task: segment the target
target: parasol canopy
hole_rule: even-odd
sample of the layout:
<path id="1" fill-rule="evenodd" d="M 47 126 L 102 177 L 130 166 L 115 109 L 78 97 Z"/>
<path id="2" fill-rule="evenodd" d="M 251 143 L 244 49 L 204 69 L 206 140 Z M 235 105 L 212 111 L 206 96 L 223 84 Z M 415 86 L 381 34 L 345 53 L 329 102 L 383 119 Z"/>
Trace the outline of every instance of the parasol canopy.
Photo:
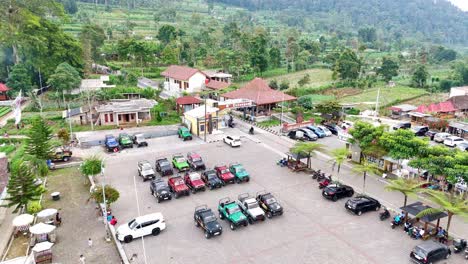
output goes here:
<path id="1" fill-rule="evenodd" d="M 47 234 L 55 230 L 56 227 L 52 225 L 41 223 L 39 223 L 29 228 L 30 232 L 33 234 L 39 235 L 40 234 Z"/>
<path id="2" fill-rule="evenodd" d="M 13 226 L 18 227 L 22 226 L 26 226 L 32 223 L 34 219 L 34 218 L 32 215 L 28 214 L 22 214 L 15 217 L 12 222 Z"/>
<path id="3" fill-rule="evenodd" d="M 45 209 L 39 212 L 37 215 L 39 218 L 45 218 L 55 215 L 57 213 L 57 209 L 49 208 L 47 209 Z"/>
<path id="4" fill-rule="evenodd" d="M 55 244 L 47 241 L 44 242 L 38 243 L 32 248 L 32 251 L 36 252 L 40 252 L 51 249 L 51 247 Z"/>

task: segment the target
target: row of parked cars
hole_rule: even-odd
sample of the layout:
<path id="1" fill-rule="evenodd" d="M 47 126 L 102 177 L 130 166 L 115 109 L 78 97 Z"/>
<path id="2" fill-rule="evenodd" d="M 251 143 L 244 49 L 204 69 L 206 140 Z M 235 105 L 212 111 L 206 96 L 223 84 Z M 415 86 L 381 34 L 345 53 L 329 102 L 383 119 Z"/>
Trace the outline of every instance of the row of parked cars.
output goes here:
<path id="1" fill-rule="evenodd" d="M 272 218 L 283 214 L 283 208 L 275 197 L 270 192 L 258 192 L 255 197 L 247 193 L 240 194 L 237 201 L 233 201 L 228 197 L 220 199 L 217 207 L 219 219 L 227 221 L 231 230 L 235 230 L 239 227 L 265 221 L 266 218 Z M 130 243 L 133 239 L 149 235 L 157 235 L 167 227 L 162 213 L 158 212 L 138 217 L 128 222 L 123 224 L 117 228 L 116 237 L 120 242 Z M 220 236 L 223 231 L 222 225 L 218 221 L 218 219 L 213 211 L 206 205 L 200 205 L 195 208 L 194 215 L 195 226 L 203 230 L 205 238 L 209 239 L 214 236 Z"/>
<path id="2" fill-rule="evenodd" d="M 338 135 L 338 129 L 336 126 L 332 125 L 321 125 L 315 126 L 309 125 L 311 126 L 308 126 L 293 130 L 289 131 L 287 135 L 290 138 L 295 140 L 314 141 L 318 140 L 320 138 L 331 136 L 332 134 L 337 135 Z"/>
<path id="3" fill-rule="evenodd" d="M 151 179 L 150 190 L 152 195 L 160 202 L 166 200 L 171 200 L 173 196 L 177 198 L 201 191 L 205 191 L 208 187 L 211 190 L 225 186 L 226 184 L 248 182 L 250 179 L 250 175 L 240 163 L 233 163 L 229 165 L 219 165 L 207 170 L 204 162 L 201 156 L 197 153 L 193 152 L 189 152 L 186 156 L 179 154 L 173 155 L 171 163 L 166 157 L 156 158 L 155 170 L 149 161 L 143 160 L 138 162 L 138 175 L 145 181 Z M 161 177 L 174 175 L 174 169 L 180 174 L 170 177 L 166 182 Z M 155 175 L 158 171 L 158 176 Z M 202 173 L 197 171 L 203 171 Z"/>
<path id="4" fill-rule="evenodd" d="M 463 151 L 468 151 L 468 141 L 460 137 L 452 135 L 453 134 L 443 132 L 439 132 L 434 130 L 430 130 L 428 126 L 412 126 L 410 122 L 401 122 L 393 127 L 394 130 L 403 129 L 410 129 L 414 132 L 416 136 L 426 136 L 435 142 L 439 143 L 443 143 L 445 145 L 449 147 L 456 147 Z"/>
<path id="5" fill-rule="evenodd" d="M 131 148 L 135 145 L 138 147 L 144 147 L 148 146 L 148 144 L 143 134 L 136 134 L 131 136 L 126 133 L 120 133 L 118 137 L 117 138 L 110 134 L 106 135 L 104 143 L 106 148 L 109 152 L 117 152 L 125 148 Z"/>

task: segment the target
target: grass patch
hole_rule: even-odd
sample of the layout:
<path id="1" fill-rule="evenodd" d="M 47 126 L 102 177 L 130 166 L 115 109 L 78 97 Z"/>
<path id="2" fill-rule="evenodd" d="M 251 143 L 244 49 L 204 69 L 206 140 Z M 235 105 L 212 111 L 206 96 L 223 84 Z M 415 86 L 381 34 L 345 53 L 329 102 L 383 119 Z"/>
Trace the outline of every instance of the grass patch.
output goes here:
<path id="1" fill-rule="evenodd" d="M 270 119 L 272 120 L 268 120 L 257 123 L 259 126 L 268 127 L 278 126 L 280 125 L 280 121 L 276 119 Z"/>
<path id="2" fill-rule="evenodd" d="M 286 73 L 282 75 L 274 77 L 268 77 L 268 81 L 275 79 L 279 83 L 284 81 L 289 82 L 291 88 L 298 85 L 298 81 L 302 79 L 307 73 L 310 77 L 310 83 L 306 84 L 304 88 L 314 88 L 330 84 L 332 81 L 332 71 L 328 69 L 310 69 L 291 73 Z"/>
<path id="3" fill-rule="evenodd" d="M 11 107 L 5 106 L 0 106 L 0 117 L 2 117 L 9 113 L 11 111 Z"/>

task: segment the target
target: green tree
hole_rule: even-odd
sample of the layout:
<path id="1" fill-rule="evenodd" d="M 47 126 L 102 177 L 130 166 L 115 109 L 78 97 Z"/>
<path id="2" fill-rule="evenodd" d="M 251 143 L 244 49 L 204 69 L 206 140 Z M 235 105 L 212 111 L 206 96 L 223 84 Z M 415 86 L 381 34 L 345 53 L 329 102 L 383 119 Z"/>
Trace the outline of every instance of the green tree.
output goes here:
<path id="1" fill-rule="evenodd" d="M 365 27 L 367 28 L 362 28 L 358 30 L 358 35 L 360 40 L 366 43 L 375 43 L 377 40 L 377 33 L 375 28 L 371 27 Z"/>
<path id="2" fill-rule="evenodd" d="M 44 161 L 49 159 L 52 151 L 51 139 L 52 137 L 52 131 L 50 127 L 46 122 L 41 116 L 35 116 L 31 122 L 31 127 L 28 134 L 28 138 L 26 140 L 26 152 L 30 155 L 36 158 L 36 159 Z"/>
<path id="3" fill-rule="evenodd" d="M 57 136 L 61 141 L 62 139 L 62 143 L 65 147 L 65 145 L 69 144 L 70 140 L 70 134 L 68 130 L 64 128 L 62 128 L 57 132 Z"/>
<path id="4" fill-rule="evenodd" d="M 269 58 L 270 64 L 273 68 L 277 68 L 281 67 L 281 53 L 279 49 L 280 48 L 275 47 L 271 47 L 269 51 Z"/>
<path id="5" fill-rule="evenodd" d="M 301 78 L 298 82 L 298 85 L 302 87 L 309 83 L 310 83 L 310 76 L 311 75 L 307 74 Z"/>
<path id="6" fill-rule="evenodd" d="M 280 83 L 279 88 L 281 90 L 287 90 L 289 87 L 290 86 L 288 81 L 286 80 L 284 80 Z"/>
<path id="7" fill-rule="evenodd" d="M 429 195 L 429 199 L 441 207 L 439 208 L 429 208 L 420 212 L 416 217 L 420 218 L 429 215 L 435 214 L 441 212 L 446 211 L 448 216 L 446 231 L 448 232 L 449 230 L 452 218 L 454 215 L 458 215 L 465 219 L 468 219 L 468 200 L 461 196 L 457 196 L 452 193 L 445 193 L 445 192 L 426 189 L 425 193 Z"/>
<path id="8" fill-rule="evenodd" d="M 315 152 L 323 149 L 323 145 L 313 142 L 298 142 L 290 149 L 291 153 L 292 153 L 307 157 L 307 167 L 310 168 L 311 166 L 311 157 L 316 154 L 315 153 Z"/>
<path id="9" fill-rule="evenodd" d="M 409 179 L 401 177 L 396 179 L 389 181 L 389 184 L 385 186 L 385 190 L 392 191 L 400 192 L 404 197 L 404 202 L 403 206 L 406 206 L 408 197 L 416 197 L 417 194 L 423 190 L 422 187 L 425 183 L 426 182 L 421 182 L 414 179 Z"/>
<path id="10" fill-rule="evenodd" d="M 363 178 L 363 193 L 365 193 L 366 183 L 366 179 L 368 174 L 377 174 L 380 172 L 378 166 L 373 163 L 368 162 L 367 159 L 363 159 L 361 163 L 362 164 L 356 164 L 354 165 L 352 170 L 357 173 L 361 174 L 362 172 Z"/>
<path id="11" fill-rule="evenodd" d="M 168 45 L 163 49 L 161 57 L 162 62 L 166 65 L 177 64 L 178 64 L 179 51 L 178 48 L 174 48 L 170 46 L 172 45 Z"/>
<path id="12" fill-rule="evenodd" d="M 326 101 L 323 101 L 317 104 L 316 103 L 315 109 L 319 112 L 327 119 L 339 119 L 341 115 L 340 113 L 342 109 L 342 108 L 340 104 L 337 100 L 330 100 Z"/>
<path id="13" fill-rule="evenodd" d="M 100 49 L 104 43 L 106 36 L 105 32 L 103 28 L 96 24 L 92 24 L 88 23 L 84 25 L 83 26 L 79 36 L 82 43 L 86 41 L 88 41 L 90 45 L 91 50 L 90 50 L 92 58 L 95 61 L 100 59 Z"/>
<path id="14" fill-rule="evenodd" d="M 279 87 L 278 83 L 276 79 L 274 79 L 269 82 L 269 87 L 276 90 L 280 88 Z"/>
<path id="15" fill-rule="evenodd" d="M 177 35 L 177 30 L 174 26 L 168 25 L 162 25 L 158 32 L 157 38 L 165 45 L 176 39 Z"/>
<path id="16" fill-rule="evenodd" d="M 341 167 L 341 166 L 347 159 L 349 154 L 349 150 L 346 148 L 338 148 L 340 149 L 335 149 L 330 152 L 330 153 L 332 157 L 331 161 L 334 163 L 333 168 L 334 171 L 334 167 L 337 166 L 337 178 L 339 182 L 339 175 Z"/>
<path id="17" fill-rule="evenodd" d="M 388 155 L 399 162 L 404 159 L 410 159 L 417 156 L 421 150 L 427 147 L 428 143 L 422 139 L 415 137 L 414 132 L 410 130 L 404 130 L 400 129 L 392 133 L 384 133 L 380 138 L 380 144 L 388 151 Z"/>
<path id="18" fill-rule="evenodd" d="M 438 62 L 443 62 L 454 61 L 457 57 L 457 52 L 451 49 L 446 49 L 446 48 L 442 46 L 438 46 L 433 52 L 433 59 Z"/>
<path id="19" fill-rule="evenodd" d="M 357 121 L 354 125 L 348 132 L 353 136 L 349 140 L 350 143 L 354 143 L 358 144 L 361 149 L 363 154 L 367 156 L 377 157 L 381 157 L 385 155 L 386 151 L 380 143 L 380 138 L 384 133 L 385 127 L 381 125 L 379 126 L 375 126 L 367 122 Z"/>
<path id="20" fill-rule="evenodd" d="M 425 65 L 418 65 L 414 70 L 412 78 L 413 84 L 414 86 L 419 87 L 421 88 L 426 86 L 427 79 L 429 78 L 429 74 L 427 70 Z"/>
<path id="21" fill-rule="evenodd" d="M 268 68 L 268 60 L 266 55 L 267 53 L 266 49 L 267 45 L 267 38 L 265 34 L 261 33 L 255 36 L 252 41 L 249 50 L 251 65 L 255 70 L 261 74 L 262 73 Z"/>
<path id="22" fill-rule="evenodd" d="M 26 93 L 31 90 L 32 85 L 30 73 L 29 73 L 27 68 L 22 64 L 16 64 L 12 69 L 6 83 L 7 86 L 13 90 L 9 92 L 15 95 L 21 90 Z"/>
<path id="23" fill-rule="evenodd" d="M 58 65 L 54 73 L 50 76 L 48 80 L 48 84 L 52 86 L 57 93 L 61 93 L 64 101 L 63 102 L 65 106 L 65 101 L 64 96 L 65 92 L 68 92 L 75 88 L 79 87 L 81 80 L 80 76 L 77 70 L 66 62 L 65 62 Z"/>
<path id="24" fill-rule="evenodd" d="M 390 81 L 392 78 L 398 76 L 399 65 L 397 60 L 394 59 L 389 57 L 384 57 L 382 61 L 382 63 L 381 67 L 377 70 L 377 74 L 381 75 L 386 82 Z"/>
<path id="25" fill-rule="evenodd" d="M 106 205 L 109 206 L 118 200 L 120 196 L 119 192 L 114 188 L 108 185 L 104 185 L 104 192 L 106 201 Z M 103 203 L 104 201 L 102 186 L 97 186 L 93 191 L 91 194 L 91 198 L 92 198 L 98 203 Z"/>
<path id="26" fill-rule="evenodd" d="M 97 156 L 91 156 L 86 158 L 83 162 L 80 167 L 80 171 L 85 177 L 92 176 L 90 177 L 97 175 L 101 173 L 104 166 L 102 159 Z"/>
<path id="27" fill-rule="evenodd" d="M 454 65 L 453 70 L 454 80 L 455 80 L 461 85 L 468 85 L 468 61 L 467 63 L 459 62 Z"/>
<path id="28" fill-rule="evenodd" d="M 355 52 L 349 49 L 345 49 L 340 55 L 337 61 L 333 70 L 333 75 L 336 79 L 337 75 L 341 80 L 354 80 L 358 79 L 361 71 L 362 63 Z"/>
<path id="29" fill-rule="evenodd" d="M 23 208 L 27 211 L 28 209 L 27 207 L 29 202 L 34 201 L 38 201 L 43 191 L 40 187 L 40 185 L 36 185 L 36 180 L 34 176 L 28 163 L 22 160 L 17 160 L 12 163 L 11 168 L 11 175 L 7 186 L 8 196 L 4 199 L 8 202 L 6 206 L 11 207 L 15 206 L 14 213 Z"/>

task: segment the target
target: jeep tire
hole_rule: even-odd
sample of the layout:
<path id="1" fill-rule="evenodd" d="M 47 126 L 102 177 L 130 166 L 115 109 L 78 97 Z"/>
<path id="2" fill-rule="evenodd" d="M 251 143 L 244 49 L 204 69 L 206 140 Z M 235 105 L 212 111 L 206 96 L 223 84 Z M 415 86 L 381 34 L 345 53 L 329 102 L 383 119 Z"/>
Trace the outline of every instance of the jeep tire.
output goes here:
<path id="1" fill-rule="evenodd" d="M 124 237 L 124 242 L 126 243 L 130 243 L 133 239 L 134 238 L 130 235 L 128 235 Z"/>

